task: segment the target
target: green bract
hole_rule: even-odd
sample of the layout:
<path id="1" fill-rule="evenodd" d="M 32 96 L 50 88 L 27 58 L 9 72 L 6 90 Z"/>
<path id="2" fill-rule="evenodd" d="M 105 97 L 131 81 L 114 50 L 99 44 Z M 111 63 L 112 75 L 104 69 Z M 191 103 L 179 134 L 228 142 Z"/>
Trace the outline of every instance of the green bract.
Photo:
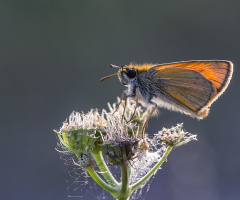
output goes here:
<path id="1" fill-rule="evenodd" d="M 95 144 L 98 139 L 98 137 L 95 137 L 96 130 L 87 130 L 79 129 L 77 130 L 67 131 L 63 131 L 57 132 L 58 137 L 60 141 L 60 142 L 67 150 L 72 152 L 79 158 L 82 153 L 90 153 L 94 151 L 96 147 L 97 144 Z"/>

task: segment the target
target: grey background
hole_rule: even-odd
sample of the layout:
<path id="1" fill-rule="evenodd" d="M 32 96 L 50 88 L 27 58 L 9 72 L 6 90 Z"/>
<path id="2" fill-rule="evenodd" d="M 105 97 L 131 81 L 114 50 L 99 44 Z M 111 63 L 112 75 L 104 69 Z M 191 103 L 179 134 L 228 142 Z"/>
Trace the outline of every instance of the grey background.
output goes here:
<path id="1" fill-rule="evenodd" d="M 240 124 L 239 62 L 240 42 L 240 0 L 206 0 L 196 1 L 192 0 L 112 1 L 61 0 L 21 1 L 11 1 L 1 0 L 0 5 L 0 142 L 0 200 L 24 200 L 28 199 L 41 200 L 48 200 L 53 199 L 68 200 L 64 174 L 58 154 L 55 150 L 56 139 L 52 129 L 59 129 L 65 119 L 73 110 L 86 112 L 92 108 L 106 108 L 106 102 L 115 102 L 116 96 L 120 96 L 124 88 L 115 77 L 100 84 L 99 79 L 107 74 L 116 73 L 114 69 L 109 68 L 109 64 L 124 65 L 132 61 L 139 63 L 149 62 L 156 63 L 163 63 L 197 59 L 222 59 L 231 60 L 235 66 L 232 80 L 226 92 L 212 105 L 210 116 L 201 121 L 176 113 L 161 109 L 161 115 L 156 119 L 151 119 L 148 130 L 150 134 L 155 133 L 164 126 L 169 127 L 183 121 L 185 130 L 198 135 L 198 141 L 174 150 L 153 181 L 149 193 L 145 199 L 152 200 L 164 199 L 193 200 L 236 200 L 240 198 L 240 136 L 239 132 Z"/>

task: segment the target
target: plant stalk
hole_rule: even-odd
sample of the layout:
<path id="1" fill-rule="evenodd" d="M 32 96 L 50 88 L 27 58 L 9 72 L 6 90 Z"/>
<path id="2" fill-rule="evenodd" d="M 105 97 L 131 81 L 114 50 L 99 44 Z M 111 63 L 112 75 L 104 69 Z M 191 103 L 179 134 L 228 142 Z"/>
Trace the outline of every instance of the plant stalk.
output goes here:
<path id="1" fill-rule="evenodd" d="M 172 146 L 168 146 L 166 151 L 158 163 L 156 163 L 154 167 L 141 179 L 137 182 L 132 185 L 131 188 L 131 193 L 133 192 L 146 181 L 156 172 L 165 160 L 171 151 L 173 147 Z"/>
<path id="2" fill-rule="evenodd" d="M 98 166 L 98 167 L 102 173 L 103 176 L 108 183 L 113 187 L 119 187 L 120 184 L 119 184 L 113 176 L 111 172 L 106 164 L 106 163 L 102 155 L 102 151 L 98 151 L 98 152 L 92 154 Z"/>

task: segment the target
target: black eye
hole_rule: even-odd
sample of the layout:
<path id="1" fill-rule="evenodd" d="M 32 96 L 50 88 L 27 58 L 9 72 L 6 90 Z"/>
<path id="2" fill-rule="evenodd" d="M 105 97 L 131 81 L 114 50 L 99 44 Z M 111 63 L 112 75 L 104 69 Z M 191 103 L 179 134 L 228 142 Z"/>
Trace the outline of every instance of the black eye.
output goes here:
<path id="1" fill-rule="evenodd" d="M 129 69 L 127 72 L 127 76 L 130 78 L 134 78 L 136 75 L 136 70 L 134 69 Z"/>

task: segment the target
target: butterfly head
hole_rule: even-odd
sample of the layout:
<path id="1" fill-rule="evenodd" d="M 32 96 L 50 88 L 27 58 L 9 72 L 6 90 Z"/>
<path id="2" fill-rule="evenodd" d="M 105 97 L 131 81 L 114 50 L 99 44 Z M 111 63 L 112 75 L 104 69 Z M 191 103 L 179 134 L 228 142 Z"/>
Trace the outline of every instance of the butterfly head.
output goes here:
<path id="1" fill-rule="evenodd" d="M 135 68 L 128 66 L 123 66 L 121 67 L 113 65 L 111 65 L 109 66 L 113 68 L 117 68 L 119 69 L 117 73 L 113 74 L 107 76 L 102 78 L 100 81 L 101 82 L 113 76 L 117 75 L 120 81 L 123 85 L 127 85 L 134 81 L 136 78 L 137 74 L 137 70 Z"/>
<path id="2" fill-rule="evenodd" d="M 137 73 L 136 69 L 124 67 L 120 68 L 122 69 L 119 69 L 117 74 L 120 81 L 123 85 L 127 85 L 134 81 L 136 79 Z"/>

